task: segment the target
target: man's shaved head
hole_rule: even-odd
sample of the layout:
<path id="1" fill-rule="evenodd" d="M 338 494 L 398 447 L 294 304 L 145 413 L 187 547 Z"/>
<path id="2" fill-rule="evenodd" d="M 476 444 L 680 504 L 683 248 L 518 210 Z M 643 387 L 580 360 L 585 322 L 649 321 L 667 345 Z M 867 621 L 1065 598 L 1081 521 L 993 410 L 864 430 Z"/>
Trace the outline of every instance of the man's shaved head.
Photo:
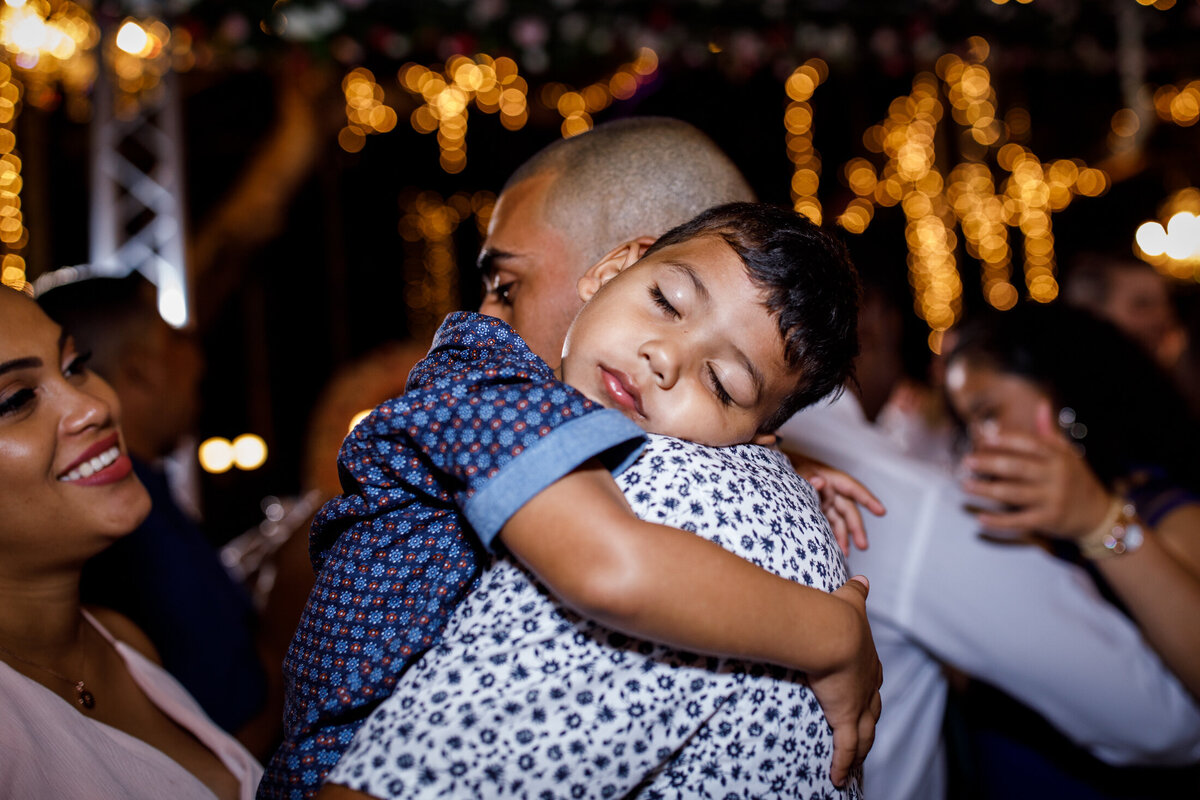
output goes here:
<path id="1" fill-rule="evenodd" d="M 617 246 L 640 238 L 649 242 L 714 205 L 755 199 L 753 192 L 733 162 L 707 136 L 688 123 L 673 119 L 649 117 L 614 121 L 577 136 L 550 144 L 515 171 L 501 192 L 479 260 L 487 290 L 480 311 L 508 321 L 538 354 L 556 367 L 567 328 L 582 304 L 574 285 L 588 268 Z"/>
<path id="2" fill-rule="evenodd" d="M 644 236 L 656 237 L 713 206 L 736 201 L 754 201 L 755 195 L 736 166 L 709 137 L 690 124 L 670 118 L 650 117 L 620 120 L 600 125 L 591 131 L 550 144 L 515 171 L 504 188 L 536 175 L 551 173 L 555 177 L 546 198 L 546 220 L 559 230 L 572 233 L 579 250 L 581 272 L 618 244 Z"/>

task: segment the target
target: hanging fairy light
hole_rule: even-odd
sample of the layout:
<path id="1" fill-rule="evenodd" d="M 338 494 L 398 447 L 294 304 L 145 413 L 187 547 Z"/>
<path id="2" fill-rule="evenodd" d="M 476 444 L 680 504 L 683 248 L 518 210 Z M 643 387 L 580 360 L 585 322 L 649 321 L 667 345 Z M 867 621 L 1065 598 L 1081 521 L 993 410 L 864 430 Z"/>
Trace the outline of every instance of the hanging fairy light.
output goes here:
<path id="1" fill-rule="evenodd" d="M 18 113 L 21 93 L 20 88 L 8 66 L 0 61 L 0 242 L 6 252 L 0 258 L 0 280 L 6 285 L 20 290 L 26 287 L 26 263 L 20 253 L 28 243 L 28 232 L 24 224 L 20 194 L 23 183 L 21 173 L 22 161 L 14 151 L 16 145 L 15 120 Z"/>
<path id="2" fill-rule="evenodd" d="M 553 82 L 545 85 L 540 94 L 540 100 L 544 106 L 557 112 L 563 119 L 560 130 L 564 139 L 592 129 L 594 123 L 592 115 L 609 107 L 614 100 L 627 100 L 635 95 L 639 87 L 652 79 L 657 72 L 659 61 L 657 53 L 649 48 L 642 48 L 633 61 L 622 65 L 610 76 L 599 80 L 577 91 L 562 83 Z"/>
<path id="3" fill-rule="evenodd" d="M 172 46 L 172 32 L 166 24 L 154 18 L 138 19 L 128 18 L 118 27 L 116 35 L 106 41 L 105 56 L 112 69 L 115 89 L 115 112 L 118 117 L 131 117 L 136 115 L 144 99 L 160 90 L 162 78 L 172 67 L 178 48 Z"/>
<path id="4" fill-rule="evenodd" d="M 880 171 L 866 158 L 854 158 L 844 166 L 844 179 L 856 196 L 837 220 L 850 233 L 860 233 L 870 224 L 873 207 L 900 205 L 906 216 L 906 238 L 909 249 L 909 274 L 917 312 L 931 328 L 930 347 L 937 350 L 941 333 L 956 321 L 961 311 L 961 282 L 956 261 L 956 225 L 961 228 L 967 253 L 980 261 L 984 299 L 995 308 L 1005 310 L 1016 304 L 1019 294 L 1012 281 L 1012 251 L 1007 228 L 1019 228 L 1023 237 L 1023 266 L 1027 291 L 1037 301 L 1048 302 L 1058 295 L 1051 215 L 1067 206 L 1075 196 L 1097 196 L 1108 190 L 1110 177 L 1078 160 L 1062 159 L 1044 163 L 1020 143 L 1004 142 L 1006 135 L 1020 136 L 1029 128 L 1028 112 L 1014 108 L 1001 124 L 989 70 L 981 63 L 991 50 L 982 36 L 968 39 L 972 62 L 950 53 L 937 60 L 937 77 L 924 72 L 914 80 L 912 93 L 893 100 L 886 120 L 868 129 L 862 138 L 868 150 L 888 157 Z M 944 110 L 937 84 L 940 76 L 953 120 L 960 126 L 959 148 L 964 160 L 945 177 L 937 170 L 936 131 Z M 997 166 L 1010 174 L 998 186 L 988 160 L 994 157 Z"/>
<path id="5" fill-rule="evenodd" d="M 448 198 L 430 190 L 402 197 L 403 212 L 399 225 L 400 238 L 414 247 L 407 247 L 403 267 L 405 301 L 410 332 L 415 338 L 422 339 L 432 334 L 445 315 L 459 307 L 458 274 L 453 234 L 462 222 L 474 216 L 481 235 L 485 233 L 496 199 L 492 192 L 458 192 Z"/>
<path id="6" fill-rule="evenodd" d="M 507 130 L 520 130 L 528 120 L 527 96 L 528 86 L 524 78 L 519 75 L 516 63 L 508 57 L 493 58 L 485 54 L 478 54 L 473 58 L 457 55 L 448 60 L 442 69 L 432 69 L 413 63 L 406 64 L 397 72 L 401 86 L 424 101 L 411 115 L 410 121 L 414 129 L 422 133 L 436 133 L 440 150 L 440 164 L 446 172 L 453 174 L 463 171 L 466 164 L 466 137 L 469 106 L 473 103 L 482 112 L 492 114 L 499 113 L 501 123 Z"/>
<path id="7" fill-rule="evenodd" d="M 1200 80 L 1193 80 L 1184 84 L 1163 86 L 1155 91 L 1153 100 L 1157 115 L 1163 121 L 1186 127 L 1194 126 L 1200 119 Z"/>
<path id="8" fill-rule="evenodd" d="M 384 103 L 384 90 L 370 70 L 363 68 L 352 69 L 342 81 L 342 88 L 346 102 L 347 123 L 339 133 L 338 138 L 339 145 L 348 152 L 354 153 L 362 149 L 368 135 L 390 132 L 397 124 L 397 114 L 392 108 Z"/>
<path id="9" fill-rule="evenodd" d="M 61 87 L 67 98 L 67 112 L 78 119 L 87 111 L 86 91 L 94 79 L 96 68 L 91 49 L 98 40 L 99 31 L 86 9 L 71 2 L 59 2 L 53 6 L 46 0 L 6 0 L 0 6 L 0 117 L 0 252 L 0 282 L 20 290 L 26 287 L 26 262 L 21 253 L 27 245 L 29 237 L 24 218 L 21 197 L 23 185 L 22 162 L 17 146 L 16 121 L 24 102 L 45 109 L 58 102 L 57 87 Z"/>
<path id="10" fill-rule="evenodd" d="M 812 58 L 794 70 L 785 83 L 785 90 L 790 100 L 784 114 L 785 140 L 787 155 L 793 166 L 790 190 L 794 211 L 806 216 L 819 225 L 822 220 L 822 208 L 817 196 L 821 171 L 821 160 L 813 145 L 813 108 L 809 102 L 816 88 L 828 76 L 828 67 L 820 58 Z"/>

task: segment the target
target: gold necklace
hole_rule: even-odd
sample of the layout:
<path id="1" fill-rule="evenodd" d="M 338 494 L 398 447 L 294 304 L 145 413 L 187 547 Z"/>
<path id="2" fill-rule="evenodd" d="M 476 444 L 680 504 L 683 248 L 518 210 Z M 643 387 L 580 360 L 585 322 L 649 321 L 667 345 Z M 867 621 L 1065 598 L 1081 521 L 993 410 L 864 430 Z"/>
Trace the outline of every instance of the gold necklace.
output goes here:
<path id="1" fill-rule="evenodd" d="M 73 686 L 76 694 L 76 702 L 84 709 L 91 710 L 95 705 L 94 695 L 86 688 L 84 679 L 76 680 L 72 679 L 44 665 L 28 659 L 0 645 L 0 651 L 14 659 L 36 668 L 52 676 Z M 82 647 L 82 652 L 80 672 L 84 674 L 86 665 L 86 647 Z M 79 628 L 82 630 L 82 619 Z"/>

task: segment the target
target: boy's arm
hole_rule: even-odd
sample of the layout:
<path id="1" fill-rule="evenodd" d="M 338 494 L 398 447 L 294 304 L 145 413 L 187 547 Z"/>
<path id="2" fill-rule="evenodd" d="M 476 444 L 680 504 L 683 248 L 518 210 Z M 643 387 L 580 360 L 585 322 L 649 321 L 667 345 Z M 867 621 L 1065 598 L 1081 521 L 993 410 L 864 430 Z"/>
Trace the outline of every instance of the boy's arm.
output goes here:
<path id="1" fill-rule="evenodd" d="M 583 615 L 622 632 L 696 652 L 774 663 L 806 672 L 835 732 L 834 781 L 841 783 L 852 763 L 860 761 L 873 738 L 881 674 L 865 615 L 865 583 L 850 582 L 833 594 L 803 586 L 768 572 L 710 542 L 685 531 L 637 519 L 606 469 L 591 461 L 533 497 L 509 518 L 499 534 L 506 547 L 539 577 L 562 602 Z"/>

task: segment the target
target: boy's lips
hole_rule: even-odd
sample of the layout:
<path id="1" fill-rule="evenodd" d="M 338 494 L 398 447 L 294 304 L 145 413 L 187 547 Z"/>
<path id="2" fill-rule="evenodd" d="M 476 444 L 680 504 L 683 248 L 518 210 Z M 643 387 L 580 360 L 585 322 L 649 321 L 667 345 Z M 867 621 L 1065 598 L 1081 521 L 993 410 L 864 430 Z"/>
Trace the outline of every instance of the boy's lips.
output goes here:
<path id="1" fill-rule="evenodd" d="M 641 394 L 635 383 L 625 374 L 619 371 L 600 366 L 601 377 L 609 396 L 618 406 L 632 411 L 644 418 L 645 414 L 642 405 Z"/>
<path id="2" fill-rule="evenodd" d="M 118 434 L 114 432 L 89 447 L 56 478 L 61 482 L 90 486 L 106 484 L 123 479 L 132 471 L 132 464 L 128 456 L 122 452 Z"/>

